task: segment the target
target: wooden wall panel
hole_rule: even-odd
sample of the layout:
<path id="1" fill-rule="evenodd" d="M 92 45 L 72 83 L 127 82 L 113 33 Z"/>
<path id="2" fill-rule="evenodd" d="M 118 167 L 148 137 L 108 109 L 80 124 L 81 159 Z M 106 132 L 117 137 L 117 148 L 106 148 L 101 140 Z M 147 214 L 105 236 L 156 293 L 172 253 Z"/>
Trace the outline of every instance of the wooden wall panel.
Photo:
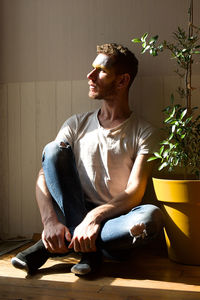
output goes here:
<path id="1" fill-rule="evenodd" d="M 86 112 L 91 110 L 91 101 L 88 97 L 88 85 L 86 80 L 80 80 L 76 81 L 72 81 L 72 109 L 71 113 L 73 114 L 77 113 Z"/>
<path id="2" fill-rule="evenodd" d="M 37 163 L 38 169 L 41 165 L 41 157 L 44 146 L 54 138 L 56 134 L 56 104 L 55 100 L 56 90 L 56 86 L 55 82 L 37 82 L 36 85 L 36 139 Z"/>
<path id="3" fill-rule="evenodd" d="M 56 134 L 56 103 L 55 99 L 56 91 L 56 82 L 36 82 L 35 92 L 36 94 L 35 98 L 36 104 L 36 164 L 37 174 L 41 167 L 42 153 L 44 146 L 55 138 Z M 40 229 L 41 227 L 41 222 L 39 214 L 37 216 L 37 228 Z"/>
<path id="4" fill-rule="evenodd" d="M 9 180 L 8 184 L 9 194 L 9 231 L 12 230 L 13 235 L 19 235 L 22 231 L 22 201 L 21 203 L 22 195 L 22 164 L 21 139 L 21 112 L 20 85 L 16 83 L 8 84 L 8 116 L 7 114 L 8 122 L 8 160 L 9 158 L 8 167 L 8 176 Z"/>
<path id="5" fill-rule="evenodd" d="M 0 209 L 1 213 L 0 222 L 0 237 L 4 237 L 8 235 L 9 227 L 9 207 L 8 184 L 8 131 L 8 110 L 7 89 L 7 85 L 2 85 L 1 83 L 0 88 Z"/>
<path id="6" fill-rule="evenodd" d="M 72 96 L 71 98 L 72 92 L 72 86 L 71 81 L 65 81 L 61 82 L 56 82 L 56 133 L 57 133 L 62 125 L 65 121 L 65 120 L 71 116 L 72 106 Z"/>
<path id="7" fill-rule="evenodd" d="M 21 89 L 21 158 L 22 156 L 21 165 L 22 172 L 21 187 L 21 191 L 22 221 L 21 219 L 22 227 L 22 235 L 25 236 L 29 234 L 35 230 L 36 222 L 37 210 L 35 198 L 35 191 L 36 169 L 36 113 L 35 90 L 35 83 L 24 83 L 20 85 Z"/>

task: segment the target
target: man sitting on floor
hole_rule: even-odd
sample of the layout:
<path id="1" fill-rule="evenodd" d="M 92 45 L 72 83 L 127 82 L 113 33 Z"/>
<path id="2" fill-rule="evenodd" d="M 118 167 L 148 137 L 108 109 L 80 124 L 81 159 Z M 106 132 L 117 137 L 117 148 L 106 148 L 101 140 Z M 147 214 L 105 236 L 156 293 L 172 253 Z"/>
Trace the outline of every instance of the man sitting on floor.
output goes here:
<path id="1" fill-rule="evenodd" d="M 41 240 L 31 247 L 19 253 L 16 257 L 12 258 L 12 264 L 16 267 L 31 273 L 35 271 L 44 264 L 49 257 L 65 255 L 73 251 L 82 254 L 80 262 L 73 266 L 71 270 L 75 274 L 84 275 L 96 270 L 100 263 L 103 255 L 119 259 L 127 249 L 131 251 L 136 247 L 147 243 L 158 235 L 163 226 L 161 210 L 152 204 L 140 205 L 152 170 L 152 163 L 147 161 L 149 157 L 154 151 L 156 146 L 155 131 L 151 125 L 138 117 L 129 109 L 129 89 L 137 73 L 138 62 L 133 53 L 123 46 L 115 44 L 105 44 L 97 47 L 97 56 L 93 63 L 93 70 L 87 75 L 89 87 L 89 98 L 94 99 L 103 99 L 100 110 L 72 116 L 64 123 L 55 140 L 46 146 L 43 153 L 42 169 L 39 173 L 36 188 L 36 196 L 41 215 L 42 222 L 44 227 Z"/>

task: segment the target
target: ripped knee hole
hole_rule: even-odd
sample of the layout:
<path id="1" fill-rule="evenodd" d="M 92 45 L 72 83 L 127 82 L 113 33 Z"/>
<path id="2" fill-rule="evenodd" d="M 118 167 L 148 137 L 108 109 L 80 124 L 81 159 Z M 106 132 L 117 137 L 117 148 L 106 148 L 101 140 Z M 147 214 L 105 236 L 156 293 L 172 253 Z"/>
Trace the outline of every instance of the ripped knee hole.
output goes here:
<path id="1" fill-rule="evenodd" d="M 60 148 L 68 148 L 70 145 L 69 144 L 62 141 L 61 141 L 59 145 Z"/>
<path id="2" fill-rule="evenodd" d="M 141 224 L 134 225 L 130 230 L 130 234 L 133 238 L 133 243 L 137 238 L 141 238 L 143 239 L 147 236 L 146 227 L 144 223 L 139 223 Z"/>

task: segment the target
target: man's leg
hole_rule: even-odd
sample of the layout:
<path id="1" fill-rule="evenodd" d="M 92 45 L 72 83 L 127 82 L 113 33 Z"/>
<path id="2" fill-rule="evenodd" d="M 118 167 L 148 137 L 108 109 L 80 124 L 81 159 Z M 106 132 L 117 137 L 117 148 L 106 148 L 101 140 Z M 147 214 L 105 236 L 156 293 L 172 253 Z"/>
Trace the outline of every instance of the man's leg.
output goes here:
<path id="1" fill-rule="evenodd" d="M 129 213 L 109 220 L 105 222 L 103 226 L 97 241 L 97 245 L 101 250 L 104 254 L 114 258 L 119 258 L 120 253 L 126 250 L 129 250 L 135 247 L 146 244 L 156 237 L 161 231 L 163 227 L 163 219 L 161 211 L 158 207 L 150 204 L 134 207 Z"/>
<path id="2" fill-rule="evenodd" d="M 42 164 L 45 176 L 46 183 L 49 191 L 53 199 L 56 203 L 60 209 L 64 216 L 65 224 L 73 236 L 73 232 L 76 226 L 81 223 L 87 212 L 85 205 L 84 195 L 82 189 L 78 173 L 76 166 L 74 155 L 70 145 L 62 142 L 59 144 L 54 141 L 47 145 L 44 149 L 43 154 Z"/>
<path id="3" fill-rule="evenodd" d="M 58 215 L 59 220 L 65 224 L 69 229 L 72 235 L 75 228 L 83 219 L 87 212 L 85 207 L 84 198 L 78 174 L 73 153 L 69 144 L 61 143 L 51 142 L 44 149 L 42 162 L 46 183 L 54 203 L 55 210 Z M 57 254 L 53 255 L 46 250 L 41 239 L 39 242 L 24 251 L 20 252 L 17 256 L 12 259 L 12 263 L 15 267 L 23 269 L 31 273 L 33 272 L 43 265 L 49 257 L 57 256 Z"/>
<path id="4" fill-rule="evenodd" d="M 101 257 L 102 253 L 106 256 L 112 259 L 123 260 L 125 255 L 127 258 L 127 250 L 130 254 L 132 248 L 142 245 L 146 244 L 156 237 L 159 234 L 163 227 L 163 221 L 162 214 L 159 208 L 153 205 L 147 204 L 133 208 L 130 212 L 125 215 L 120 216 L 109 220 L 104 223 L 101 230 L 96 242 L 98 251 L 95 253 L 86 253 L 80 263 L 76 265 L 71 269 L 75 271 L 74 273 L 82 275 L 88 273 L 88 270 L 95 271 L 99 265 L 101 261 Z"/>
<path id="5" fill-rule="evenodd" d="M 65 224 L 69 229 L 72 235 L 77 225 L 81 223 L 87 213 L 92 207 L 85 203 L 84 195 L 82 189 L 76 165 L 74 156 L 70 145 L 62 142 L 58 145 L 57 143 L 53 142 L 45 147 L 43 155 L 43 171 L 44 169 L 46 183 L 51 194 L 57 205 L 60 209 L 64 217 Z M 95 269 L 101 259 L 101 254 L 98 252 L 91 253 L 82 253 L 82 257 L 79 263 L 73 266 L 71 270 L 74 273 L 80 275 L 85 275 L 89 273 Z M 59 153 L 59 155 L 55 155 L 55 153 Z"/>

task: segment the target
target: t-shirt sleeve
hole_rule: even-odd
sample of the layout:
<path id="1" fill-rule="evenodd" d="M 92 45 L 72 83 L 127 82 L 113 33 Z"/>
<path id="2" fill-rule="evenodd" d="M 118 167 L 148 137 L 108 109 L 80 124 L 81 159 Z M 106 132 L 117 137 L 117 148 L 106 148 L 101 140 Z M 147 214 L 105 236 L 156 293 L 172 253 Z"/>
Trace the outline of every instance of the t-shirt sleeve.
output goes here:
<path id="1" fill-rule="evenodd" d="M 62 142 L 66 143 L 67 142 L 73 147 L 74 144 L 75 134 L 77 127 L 77 119 L 75 115 L 65 121 L 58 133 L 55 140 L 56 141 L 59 143 Z"/>
<path id="2" fill-rule="evenodd" d="M 159 137 L 158 130 L 150 125 L 146 125 L 140 132 L 138 142 L 138 149 L 137 154 L 152 154 L 157 151 L 158 151 L 159 147 Z"/>

